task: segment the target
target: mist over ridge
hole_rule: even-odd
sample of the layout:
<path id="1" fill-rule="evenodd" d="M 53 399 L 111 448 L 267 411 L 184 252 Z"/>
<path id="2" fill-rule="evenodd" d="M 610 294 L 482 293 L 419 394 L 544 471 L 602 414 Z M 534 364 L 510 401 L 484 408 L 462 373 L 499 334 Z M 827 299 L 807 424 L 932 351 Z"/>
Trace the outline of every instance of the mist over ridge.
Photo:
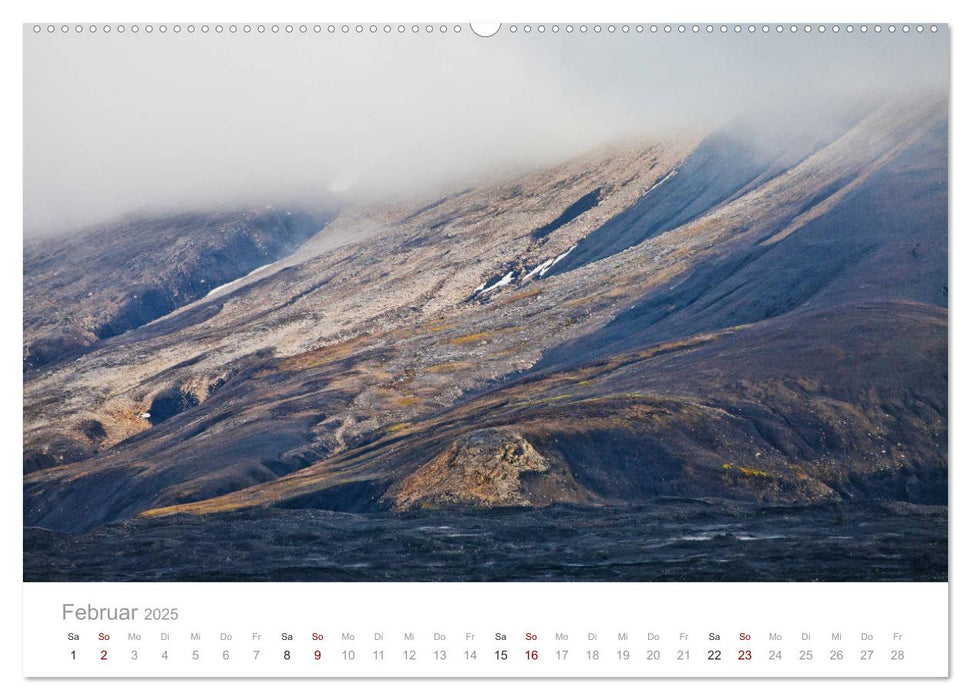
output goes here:
<path id="1" fill-rule="evenodd" d="M 662 138 L 744 120 L 752 140 L 786 139 L 827 130 L 826 121 L 882 101 L 939 99 L 946 89 L 947 34 L 858 36 L 575 34 L 515 35 L 504 32 L 488 40 L 465 33 L 442 35 L 109 35 L 25 36 L 25 187 L 24 204 L 25 236 L 31 239 L 97 223 L 135 211 L 220 209 L 304 202 L 327 207 L 417 196 L 502 173 L 545 167 L 610 143 Z"/>

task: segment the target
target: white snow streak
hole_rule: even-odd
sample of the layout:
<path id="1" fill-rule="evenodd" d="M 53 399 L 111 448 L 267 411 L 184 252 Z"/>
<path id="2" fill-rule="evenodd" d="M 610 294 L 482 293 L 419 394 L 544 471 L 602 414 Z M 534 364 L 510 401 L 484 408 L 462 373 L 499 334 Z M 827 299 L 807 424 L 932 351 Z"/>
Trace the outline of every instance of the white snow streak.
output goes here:
<path id="1" fill-rule="evenodd" d="M 546 269 L 539 273 L 540 277 L 544 276 L 549 270 L 563 259 L 573 251 L 577 246 L 577 244 L 574 244 L 566 251 L 560 255 L 555 258 Z"/>
<path id="2" fill-rule="evenodd" d="M 670 178 L 674 175 L 677 174 L 677 170 L 672 170 L 661 179 L 652 185 L 645 193 L 645 194 L 649 193 L 661 185 Z"/>
<path id="3" fill-rule="evenodd" d="M 212 296 L 214 294 L 238 283 L 250 276 L 255 274 L 260 271 L 265 269 L 270 266 L 272 263 L 258 267 L 247 274 L 224 284 L 216 287 L 212 289 L 207 293 L 206 297 Z"/>
<path id="4" fill-rule="evenodd" d="M 508 285 L 514 278 L 515 272 L 511 270 L 506 273 L 504 277 L 492 285 L 486 288 L 481 290 L 481 293 L 486 293 L 500 287 Z"/>

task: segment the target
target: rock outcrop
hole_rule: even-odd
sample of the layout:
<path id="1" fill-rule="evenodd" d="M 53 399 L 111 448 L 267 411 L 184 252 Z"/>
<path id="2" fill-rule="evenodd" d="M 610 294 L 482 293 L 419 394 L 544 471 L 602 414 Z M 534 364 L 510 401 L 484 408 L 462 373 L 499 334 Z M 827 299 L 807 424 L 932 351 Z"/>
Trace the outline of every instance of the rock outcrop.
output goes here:
<path id="1" fill-rule="evenodd" d="M 556 502 L 586 502 L 594 499 L 575 481 L 569 470 L 554 464 L 538 452 L 522 435 L 507 429 L 492 428 L 475 431 L 452 443 L 447 449 L 411 474 L 387 495 L 396 510 L 458 506 L 482 508 L 517 506 L 544 506 Z"/>

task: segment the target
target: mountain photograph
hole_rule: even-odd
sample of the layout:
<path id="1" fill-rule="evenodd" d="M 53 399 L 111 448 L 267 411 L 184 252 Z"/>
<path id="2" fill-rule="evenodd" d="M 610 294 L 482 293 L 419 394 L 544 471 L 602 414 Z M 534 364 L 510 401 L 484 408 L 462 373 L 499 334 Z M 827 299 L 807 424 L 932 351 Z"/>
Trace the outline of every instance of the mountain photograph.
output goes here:
<path id="1" fill-rule="evenodd" d="M 184 58 L 164 63 L 181 106 L 126 110 L 94 96 L 75 115 L 53 110 L 46 97 L 69 58 L 121 82 L 140 69 L 150 92 L 154 67 L 173 49 L 145 36 L 127 48 L 41 47 L 26 56 L 25 217 L 23 272 L 23 536 L 25 581 L 947 581 L 948 563 L 948 117 L 946 37 L 727 37 L 733 44 L 701 47 L 702 37 L 474 37 L 445 37 L 270 37 L 242 67 L 217 37 L 195 37 Z M 297 73 L 303 54 L 366 58 L 285 77 L 259 62 L 261 50 Z M 415 48 L 399 66 L 380 71 L 406 40 Z M 51 141 L 85 144 L 54 158 Z M 395 70 L 426 76 L 399 88 Z M 477 77 L 469 86 L 449 82 L 458 69 Z M 126 66 L 112 60 L 122 50 L 134 54 Z M 92 163 L 94 141 L 108 145 Z"/>

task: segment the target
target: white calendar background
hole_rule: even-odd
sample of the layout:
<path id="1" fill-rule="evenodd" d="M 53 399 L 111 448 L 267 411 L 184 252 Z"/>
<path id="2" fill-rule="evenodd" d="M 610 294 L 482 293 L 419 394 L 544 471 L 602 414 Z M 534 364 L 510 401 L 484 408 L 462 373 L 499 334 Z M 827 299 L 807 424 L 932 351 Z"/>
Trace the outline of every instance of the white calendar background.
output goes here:
<path id="1" fill-rule="evenodd" d="M 28 676 L 106 677 L 153 676 L 182 677 L 742 677 L 945 677 L 948 673 L 947 584 L 766 583 L 435 583 L 285 583 L 79 584 L 25 583 L 24 610 L 31 623 L 24 635 L 24 673 Z"/>

